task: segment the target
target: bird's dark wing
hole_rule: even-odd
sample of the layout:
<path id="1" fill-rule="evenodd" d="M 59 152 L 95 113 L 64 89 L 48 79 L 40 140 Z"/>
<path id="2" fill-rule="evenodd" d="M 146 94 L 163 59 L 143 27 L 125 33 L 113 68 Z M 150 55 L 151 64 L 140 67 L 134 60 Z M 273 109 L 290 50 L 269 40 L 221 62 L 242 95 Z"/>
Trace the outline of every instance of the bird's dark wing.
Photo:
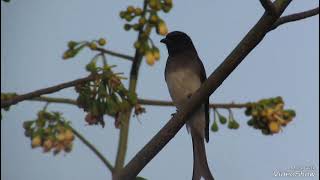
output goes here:
<path id="1" fill-rule="evenodd" d="M 205 118 L 206 122 L 205 129 L 205 137 L 207 143 L 209 140 L 209 124 L 210 120 L 209 117 L 209 97 L 208 97 L 205 102 L 204 104 Z M 207 79 L 206 74 L 206 72 L 203 64 L 200 58 L 198 58 L 197 61 L 199 64 L 199 71 L 198 73 L 200 74 L 200 78 L 202 83 Z"/>

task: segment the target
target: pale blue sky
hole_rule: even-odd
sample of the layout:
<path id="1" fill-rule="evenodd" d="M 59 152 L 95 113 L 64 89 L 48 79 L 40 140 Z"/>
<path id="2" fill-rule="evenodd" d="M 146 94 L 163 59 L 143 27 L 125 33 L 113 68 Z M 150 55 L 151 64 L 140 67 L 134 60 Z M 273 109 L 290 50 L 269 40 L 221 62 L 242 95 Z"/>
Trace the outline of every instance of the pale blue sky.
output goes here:
<path id="1" fill-rule="evenodd" d="M 247 118 L 242 111 L 236 111 L 236 117 L 239 121 L 241 128 L 236 131 L 222 127 L 218 133 L 210 133 L 210 141 L 207 145 L 207 155 L 210 166 L 216 179 L 232 179 L 261 180 L 280 179 L 272 176 L 274 170 L 285 170 L 293 166 L 314 166 L 319 173 L 319 109 L 319 16 L 282 26 L 268 34 L 263 41 L 245 60 L 210 98 L 211 102 L 239 102 L 254 101 L 265 97 L 283 96 L 286 102 L 286 107 L 296 109 L 297 117 L 282 133 L 272 136 L 265 136 L 246 125 Z M 106 37 L 108 41 L 107 48 L 129 54 L 135 53 L 132 45 L 136 37 L 134 32 L 127 32 L 122 29 L 124 22 L 118 16 L 119 11 L 132 4 L 140 5 L 143 1 L 77 0 L 62 1 L 24 0 L 12 0 L 10 4 L 1 3 L 1 92 L 13 91 L 23 93 L 86 76 L 84 66 L 94 54 L 87 49 L 76 58 L 68 61 L 61 60 L 61 56 L 69 40 L 88 40 Z M 51 180 L 56 179 L 66 180 L 73 179 L 110 179 L 110 173 L 88 148 L 77 139 L 72 153 L 54 157 L 50 154 L 43 154 L 40 149 L 31 150 L 29 139 L 24 137 L 22 125 L 23 120 L 33 119 L 44 103 L 25 102 L 12 107 L 10 111 L 3 113 L 1 124 L 1 179 L 15 180 L 26 179 L 40 180 L 45 179 Z M 168 24 L 169 29 L 185 31 L 191 36 L 208 73 L 212 72 L 217 67 L 261 16 L 263 9 L 257 0 L 240 1 L 232 0 L 227 1 L 209 0 L 198 1 L 184 0 L 176 0 L 171 13 L 160 15 Z M 143 170 L 140 175 L 152 180 L 171 179 L 191 179 L 192 171 L 192 147 L 190 138 L 184 127 L 176 136 Z M 50 105 L 48 109 L 61 111 L 67 119 L 71 120 L 74 126 L 96 145 L 109 160 L 114 162 L 119 131 L 113 127 L 113 119 L 106 117 L 106 128 L 85 126 L 83 111 L 69 105 Z M 176 109 L 165 107 L 147 107 L 147 113 L 140 117 L 141 123 L 132 117 L 131 122 L 127 161 L 133 157 L 167 121 Z M 161 60 L 152 67 L 142 63 L 137 91 L 140 97 L 167 100 L 169 96 L 163 74 L 167 53 L 165 47 L 159 43 L 160 37 L 153 33 L 152 38 L 161 50 Z M 302 1 L 293 1 L 285 14 L 302 11 L 319 6 L 319 1 L 306 0 Z M 118 65 L 117 70 L 128 74 L 130 63 L 113 57 L 108 57 L 109 63 Z M 56 93 L 51 96 L 76 98 L 73 88 Z"/>

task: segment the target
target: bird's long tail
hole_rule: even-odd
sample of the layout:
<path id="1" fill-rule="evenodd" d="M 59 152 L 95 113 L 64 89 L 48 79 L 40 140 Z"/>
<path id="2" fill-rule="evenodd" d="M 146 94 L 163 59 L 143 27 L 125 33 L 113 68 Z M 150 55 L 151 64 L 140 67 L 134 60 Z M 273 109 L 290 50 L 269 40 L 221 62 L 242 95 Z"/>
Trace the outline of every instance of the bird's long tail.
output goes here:
<path id="1" fill-rule="evenodd" d="M 213 176 L 212 175 L 208 166 L 206 155 L 204 140 L 204 138 L 200 135 L 196 133 L 197 132 L 191 130 L 192 141 L 193 145 L 193 155 L 194 159 L 193 170 L 193 175 L 192 180 L 200 180 L 202 176 L 205 180 L 214 180 Z"/>

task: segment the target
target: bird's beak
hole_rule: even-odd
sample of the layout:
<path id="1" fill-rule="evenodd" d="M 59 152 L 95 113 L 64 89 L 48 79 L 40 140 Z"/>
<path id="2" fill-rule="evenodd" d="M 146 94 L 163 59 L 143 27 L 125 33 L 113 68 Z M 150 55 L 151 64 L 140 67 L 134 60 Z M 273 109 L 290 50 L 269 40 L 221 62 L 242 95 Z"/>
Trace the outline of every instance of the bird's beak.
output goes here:
<path id="1" fill-rule="evenodd" d="M 165 38 L 163 38 L 163 40 L 162 38 L 160 42 L 166 44 L 167 43 L 167 39 Z"/>

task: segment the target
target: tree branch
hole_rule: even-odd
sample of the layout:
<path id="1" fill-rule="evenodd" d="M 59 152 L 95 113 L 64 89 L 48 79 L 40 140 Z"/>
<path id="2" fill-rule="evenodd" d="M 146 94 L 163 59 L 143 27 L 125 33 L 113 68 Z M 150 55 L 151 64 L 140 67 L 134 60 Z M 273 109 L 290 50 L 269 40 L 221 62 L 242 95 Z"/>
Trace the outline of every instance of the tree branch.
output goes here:
<path id="1" fill-rule="evenodd" d="M 74 86 L 80 84 L 90 81 L 94 80 L 97 77 L 95 76 L 90 75 L 90 76 L 83 78 L 78 79 L 64 83 L 60 84 L 50 87 L 38 90 L 28 93 L 16 96 L 10 99 L 1 101 L 1 108 L 7 107 L 14 104 L 18 103 L 22 101 L 38 97 L 44 94 L 48 94 L 56 92 L 60 90 Z"/>
<path id="2" fill-rule="evenodd" d="M 268 14 L 272 15 L 277 16 L 278 13 L 277 10 L 273 4 L 270 0 L 260 0 L 260 2 L 263 7 Z"/>
<path id="3" fill-rule="evenodd" d="M 117 156 L 116 154 L 115 172 L 113 176 L 115 175 L 123 168 L 126 154 L 127 150 L 128 138 L 129 128 L 130 118 L 132 110 L 132 108 L 123 113 L 120 113 L 119 120 L 120 118 L 120 129 L 118 147 Z M 131 93 L 135 93 L 137 84 L 138 77 L 140 66 L 143 56 L 139 51 L 140 50 L 136 49 L 134 59 L 131 67 L 129 81 L 129 88 L 128 88 Z M 142 17 L 144 17 L 146 13 L 147 9 L 147 1 L 149 0 L 144 0 L 143 5 Z M 143 32 L 143 28 L 142 27 L 139 31 L 137 39 L 140 40 Z"/>
<path id="4" fill-rule="evenodd" d="M 133 61 L 134 59 L 134 57 L 127 55 L 119 53 L 109 50 L 102 48 L 97 47 L 95 50 L 95 51 L 99 51 L 99 52 L 107 54 L 113 56 L 121 58 L 126 60 Z"/>
<path id="5" fill-rule="evenodd" d="M 319 14 L 319 7 L 316 8 L 302 12 L 289 15 L 285 16 L 282 17 L 277 20 L 270 29 L 269 31 L 276 29 L 279 26 L 283 24 L 291 22 L 300 20 L 314 16 Z"/>
<path id="6" fill-rule="evenodd" d="M 209 104 L 209 107 L 212 108 L 221 108 L 225 109 L 236 108 L 245 108 L 249 106 L 251 104 L 249 103 L 212 103 L 214 104 Z M 138 99 L 138 103 L 142 105 L 162 106 L 175 106 L 172 101 L 164 101 L 158 100 L 142 99 Z"/>
<path id="7" fill-rule="evenodd" d="M 51 97 L 41 96 L 31 99 L 27 100 L 30 101 L 36 101 L 54 103 L 60 103 L 73 105 L 77 106 L 78 105 L 76 100 L 65 98 L 59 98 Z M 209 104 L 209 107 L 212 108 L 220 108 L 224 109 L 237 108 L 246 108 L 250 106 L 250 102 L 246 103 L 215 103 Z M 147 99 L 138 99 L 138 104 L 142 105 L 159 106 L 174 106 L 174 105 L 172 101 L 155 100 Z"/>
<path id="8" fill-rule="evenodd" d="M 192 96 L 188 102 L 182 106 L 175 116 L 171 118 L 167 124 L 146 144 L 118 174 L 114 175 L 114 179 L 127 180 L 134 179 L 139 173 L 161 150 L 176 134 L 182 127 L 187 119 L 187 117 L 191 115 L 193 111 L 199 107 L 203 101 L 213 93 L 242 61 L 263 39 L 269 29 L 280 16 L 269 16 L 266 12 L 253 28 L 252 28 L 220 66 L 214 71 L 197 91 Z M 292 0 L 277 0 L 274 4 L 281 16 L 282 13 Z"/>
<path id="9" fill-rule="evenodd" d="M 9 106 L 25 100 L 30 99 L 37 97 L 38 97 L 44 94 L 48 94 L 56 92 L 61 90 L 62 89 L 68 88 L 76 85 L 85 83 L 86 82 L 94 80 L 96 77 L 97 76 L 90 75 L 90 76 L 83 78 L 78 79 L 64 83 L 60 84 L 50 87 L 42 89 L 41 89 L 28 93 L 13 97 L 13 98 L 6 100 L 1 101 L 1 108 L 7 107 Z"/>
<path id="10" fill-rule="evenodd" d="M 113 167 L 109 161 L 99 152 L 97 148 L 93 145 L 77 131 L 73 128 L 71 127 L 73 132 L 77 138 L 78 137 L 90 150 L 92 150 L 96 156 L 100 159 L 111 172 L 112 174 L 114 169 Z"/>

